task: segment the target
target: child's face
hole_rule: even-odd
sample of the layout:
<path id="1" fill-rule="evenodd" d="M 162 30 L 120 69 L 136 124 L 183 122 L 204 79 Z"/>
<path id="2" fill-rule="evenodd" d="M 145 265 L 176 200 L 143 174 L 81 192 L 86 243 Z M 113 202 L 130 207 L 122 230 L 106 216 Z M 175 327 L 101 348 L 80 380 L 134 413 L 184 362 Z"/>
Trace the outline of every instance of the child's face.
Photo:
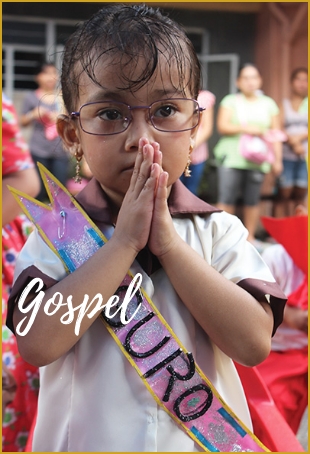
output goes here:
<path id="1" fill-rule="evenodd" d="M 155 129 L 148 121 L 148 113 L 146 109 L 132 110 L 132 121 L 127 130 L 118 134 L 107 136 L 91 135 L 86 133 L 81 129 L 78 121 L 73 121 L 76 133 L 76 138 L 92 173 L 114 202 L 119 206 L 128 188 L 138 150 L 139 138 L 147 138 L 150 143 L 158 141 L 163 157 L 163 169 L 169 173 L 168 185 L 170 186 L 178 179 L 185 169 L 189 154 L 190 147 L 197 128 L 193 130 L 180 132 L 161 132 Z M 76 106 L 76 111 L 85 103 L 100 101 L 111 100 L 123 102 L 131 106 L 147 106 L 156 101 L 170 97 L 184 98 L 184 93 L 179 92 L 174 88 L 179 82 L 177 71 L 166 67 L 166 61 L 162 59 L 161 72 L 157 71 L 151 80 L 144 86 L 133 93 L 125 89 L 118 89 L 124 86 L 118 75 L 120 70 L 120 64 L 109 60 L 98 64 L 96 68 L 96 78 L 100 83 L 101 87 L 91 81 L 85 72 L 80 76 L 79 97 Z M 139 71 L 139 63 L 138 67 L 128 68 L 131 79 L 133 79 L 132 72 Z M 191 98 L 192 94 L 185 88 L 185 94 L 187 98 Z"/>

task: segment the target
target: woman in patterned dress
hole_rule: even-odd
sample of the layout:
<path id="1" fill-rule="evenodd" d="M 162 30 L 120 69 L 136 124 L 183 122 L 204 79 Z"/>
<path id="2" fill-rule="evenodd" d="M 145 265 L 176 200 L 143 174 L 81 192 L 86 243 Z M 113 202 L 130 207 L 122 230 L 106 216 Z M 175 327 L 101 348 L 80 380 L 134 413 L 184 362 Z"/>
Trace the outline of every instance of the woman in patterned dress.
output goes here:
<path id="1" fill-rule="evenodd" d="M 24 243 L 31 229 L 30 224 L 23 215 L 19 215 L 20 209 L 7 187 L 8 184 L 33 196 L 37 195 L 40 185 L 36 171 L 26 143 L 22 137 L 18 126 L 16 113 L 12 102 L 3 95 L 2 100 L 2 213 L 2 358 L 3 362 L 16 381 L 17 386 L 15 398 L 6 408 L 3 418 L 2 452 L 16 452 L 24 450 L 29 432 L 36 409 L 39 381 L 38 369 L 25 362 L 19 354 L 15 337 L 5 324 L 7 309 L 7 301 L 13 279 L 16 258 Z"/>

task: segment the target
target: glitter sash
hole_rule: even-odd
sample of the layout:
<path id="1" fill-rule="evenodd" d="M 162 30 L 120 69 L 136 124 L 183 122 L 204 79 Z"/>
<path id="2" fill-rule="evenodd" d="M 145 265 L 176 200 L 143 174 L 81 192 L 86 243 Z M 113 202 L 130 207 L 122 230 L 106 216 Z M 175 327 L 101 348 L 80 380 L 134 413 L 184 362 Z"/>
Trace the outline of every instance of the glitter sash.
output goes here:
<path id="1" fill-rule="evenodd" d="M 270 452 L 245 426 L 225 403 L 219 394 L 194 361 L 193 355 L 184 348 L 177 337 L 143 289 L 138 289 L 127 308 L 128 319 L 136 312 L 131 321 L 125 324 L 117 317 L 110 319 L 102 312 L 101 318 L 115 341 L 134 368 L 156 401 L 185 431 L 192 439 L 206 451 L 217 452 Z M 85 262 L 101 247 L 107 242 L 106 238 L 79 205 L 74 198 L 49 171 L 39 164 L 41 175 L 51 202 L 50 207 L 10 187 L 11 191 L 27 216 L 31 219 L 47 244 L 61 259 L 68 273 L 72 272 Z M 129 271 L 115 294 L 120 297 L 120 303 L 134 277 Z M 140 303 L 139 311 L 135 311 Z"/>

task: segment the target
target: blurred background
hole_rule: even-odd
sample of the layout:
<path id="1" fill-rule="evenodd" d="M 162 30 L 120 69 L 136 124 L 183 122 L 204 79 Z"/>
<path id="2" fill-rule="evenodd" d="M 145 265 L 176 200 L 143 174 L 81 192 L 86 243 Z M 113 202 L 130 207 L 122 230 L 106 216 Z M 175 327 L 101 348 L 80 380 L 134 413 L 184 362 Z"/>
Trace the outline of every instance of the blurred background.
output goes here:
<path id="1" fill-rule="evenodd" d="M 288 97 L 290 92 L 290 75 L 293 69 L 308 66 L 308 2 L 301 2 L 146 2 L 150 5 L 163 9 L 175 20 L 183 25 L 197 52 L 202 65 L 203 75 L 203 88 L 212 92 L 216 98 L 214 109 L 214 120 L 217 115 L 219 103 L 226 95 L 237 91 L 235 83 L 240 65 L 250 62 L 255 64 L 260 71 L 263 81 L 262 91 L 279 105 L 283 99 Z M 12 100 L 18 114 L 27 93 L 36 89 L 35 74 L 38 64 L 44 60 L 55 64 L 60 71 L 64 44 L 78 23 L 88 18 L 102 6 L 103 2 L 2 2 L 2 85 L 4 93 Z M 212 150 L 219 139 L 216 125 L 208 142 L 209 148 L 209 156 L 199 190 L 199 196 L 210 203 L 215 203 L 217 199 L 216 188 L 217 164 Z M 274 182 L 271 173 L 266 175 L 261 192 L 261 214 L 270 215 Z M 297 435 L 305 450 L 307 450 L 308 432 L 306 411 Z M 24 136 L 28 142 L 31 133 L 31 128 L 22 128 Z"/>
<path id="2" fill-rule="evenodd" d="M 307 26 L 308 6 L 307 2 L 192 2 L 147 2 L 153 6 L 157 6 L 168 12 L 170 16 L 184 26 L 198 53 L 203 69 L 203 87 L 216 95 L 216 101 L 214 114 L 216 118 L 219 101 L 227 94 L 236 92 L 235 81 L 239 65 L 252 61 L 259 69 L 263 79 L 263 92 L 278 103 L 289 94 L 289 81 L 291 70 L 301 66 L 307 67 L 307 54 L 308 33 Z M 67 38 L 75 28 L 76 24 L 86 19 L 101 6 L 102 2 L 2 2 L 2 45 L 2 81 L 5 94 L 11 98 L 18 112 L 26 91 L 35 90 L 34 72 L 39 61 L 43 59 L 53 62 L 60 70 L 62 50 Z M 215 127 L 209 142 L 210 157 L 206 166 L 199 193 L 200 197 L 213 204 L 216 200 L 215 187 L 216 163 L 213 159 L 212 151 L 219 138 Z M 270 184 L 267 177 L 261 193 L 268 195 Z M 26 139 L 30 132 L 29 127 L 25 132 Z"/>

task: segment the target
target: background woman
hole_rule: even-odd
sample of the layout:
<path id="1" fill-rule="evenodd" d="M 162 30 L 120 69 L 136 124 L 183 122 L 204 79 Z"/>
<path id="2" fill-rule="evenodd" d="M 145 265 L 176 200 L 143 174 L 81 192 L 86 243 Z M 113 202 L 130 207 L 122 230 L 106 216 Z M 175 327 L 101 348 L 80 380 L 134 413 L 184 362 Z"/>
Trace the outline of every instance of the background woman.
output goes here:
<path id="1" fill-rule="evenodd" d="M 279 179 L 279 201 L 276 212 L 277 217 L 293 216 L 296 206 L 302 204 L 306 206 L 306 200 L 308 181 L 307 163 L 306 162 L 308 150 L 308 99 L 307 95 L 308 91 L 308 70 L 305 68 L 297 68 L 292 72 L 291 79 L 291 94 L 289 99 L 284 99 L 281 108 L 281 114 L 282 126 L 286 133 L 288 138 L 287 142 L 283 144 L 283 172 Z"/>
<path id="2" fill-rule="evenodd" d="M 28 93 L 24 100 L 20 122 L 22 127 L 33 126 L 33 129 L 29 145 L 32 157 L 35 163 L 40 162 L 49 170 L 65 185 L 68 177 L 68 166 L 69 160 L 68 155 L 64 150 L 56 129 L 56 119 L 62 110 L 62 102 L 61 98 L 56 96 L 56 88 L 59 78 L 57 69 L 52 63 L 43 63 L 37 68 L 35 81 L 38 85 L 37 90 Z M 42 200 L 47 198 L 43 184 L 37 199 Z"/>
<path id="3" fill-rule="evenodd" d="M 255 233 L 259 217 L 260 190 L 264 179 L 264 174 L 270 171 L 270 164 L 266 162 L 262 164 L 257 164 L 246 159 L 240 154 L 239 147 L 240 140 L 242 133 L 260 137 L 270 129 L 280 129 L 279 110 L 275 102 L 260 91 L 262 84 L 262 79 L 257 68 L 251 64 L 246 64 L 241 67 L 236 83 L 240 93 L 227 95 L 220 104 L 217 121 L 218 132 L 222 135 L 214 150 L 216 158 L 220 161 L 221 165 L 219 168 L 218 207 L 234 215 L 238 199 L 242 196 L 243 200 L 243 221 L 249 233 L 248 240 L 255 243 Z M 275 157 L 271 170 L 278 176 L 282 170 L 282 155 L 280 142 L 273 143 Z M 245 120 L 240 119 L 240 111 L 242 111 L 242 116 Z"/>
<path id="4" fill-rule="evenodd" d="M 39 192 L 40 184 L 35 167 L 30 155 L 28 147 L 21 134 L 18 125 L 16 111 L 11 101 L 2 93 L 2 357 L 3 365 L 2 392 L 3 404 L 8 404 L 3 408 L 2 431 L 2 452 L 16 452 L 24 450 L 37 406 L 37 401 L 39 382 L 39 373 L 37 367 L 31 365 L 22 358 L 19 352 L 15 335 L 5 326 L 7 312 L 7 302 L 12 286 L 16 260 L 27 238 L 32 226 L 25 216 L 20 214 L 21 209 L 7 187 L 9 185 L 23 191 L 34 198 Z"/>
<path id="5" fill-rule="evenodd" d="M 202 112 L 200 124 L 198 129 L 195 143 L 195 147 L 190 156 L 191 163 L 189 169 L 191 171 L 190 178 L 187 177 L 183 174 L 180 179 L 187 188 L 196 195 L 198 195 L 199 186 L 203 173 L 206 161 L 208 157 L 208 146 L 206 142 L 212 134 L 214 121 L 213 119 L 214 115 L 214 110 L 215 98 L 214 94 L 206 90 L 201 90 L 197 99 L 200 106 L 205 108 L 206 110 Z"/>

